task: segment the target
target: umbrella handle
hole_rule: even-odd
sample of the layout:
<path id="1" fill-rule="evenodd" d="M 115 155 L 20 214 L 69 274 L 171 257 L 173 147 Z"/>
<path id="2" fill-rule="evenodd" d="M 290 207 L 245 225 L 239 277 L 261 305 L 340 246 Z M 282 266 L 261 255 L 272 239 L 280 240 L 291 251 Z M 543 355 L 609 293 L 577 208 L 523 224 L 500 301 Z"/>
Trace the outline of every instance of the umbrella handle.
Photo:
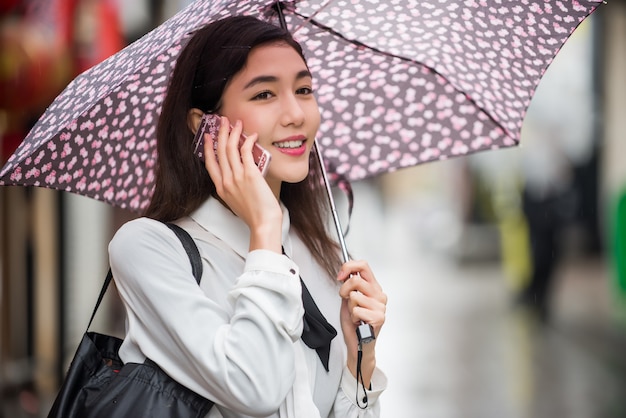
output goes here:
<path id="1" fill-rule="evenodd" d="M 332 193 L 331 187 L 329 182 L 321 150 L 320 149 L 317 140 L 314 141 L 314 146 L 317 158 L 319 164 L 329 203 L 337 235 L 341 249 L 344 263 L 350 260 L 342 229 Z M 375 339 L 374 331 L 372 326 L 361 321 L 361 322 L 356 331 L 360 343 L 369 343 Z"/>

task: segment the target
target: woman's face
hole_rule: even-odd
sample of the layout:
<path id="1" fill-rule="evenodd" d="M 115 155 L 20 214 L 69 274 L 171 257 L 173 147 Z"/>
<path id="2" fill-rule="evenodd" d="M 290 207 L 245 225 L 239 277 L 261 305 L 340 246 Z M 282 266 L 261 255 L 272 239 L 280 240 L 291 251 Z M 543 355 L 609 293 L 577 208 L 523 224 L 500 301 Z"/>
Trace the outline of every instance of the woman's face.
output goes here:
<path id="1" fill-rule="evenodd" d="M 309 171 L 309 154 L 320 123 L 320 113 L 312 88 L 312 78 L 301 56 L 291 47 L 284 43 L 278 43 L 254 47 L 249 54 L 245 67 L 230 80 L 222 96 L 222 105 L 219 112 L 233 123 L 241 119 L 245 134 L 258 133 L 258 144 L 270 152 L 272 157 L 266 177 L 267 181 L 272 188 L 279 187 L 283 181 L 293 183 L 301 181 L 306 177 Z"/>

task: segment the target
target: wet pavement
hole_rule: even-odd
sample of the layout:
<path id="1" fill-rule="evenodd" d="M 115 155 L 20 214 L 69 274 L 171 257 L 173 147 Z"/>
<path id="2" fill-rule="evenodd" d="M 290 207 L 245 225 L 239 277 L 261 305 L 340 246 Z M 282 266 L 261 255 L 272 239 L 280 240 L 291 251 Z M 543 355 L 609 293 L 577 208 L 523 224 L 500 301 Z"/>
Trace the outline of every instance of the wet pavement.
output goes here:
<path id="1" fill-rule="evenodd" d="M 603 260 L 568 259 L 561 263 L 557 274 L 551 316 L 548 323 L 543 323 L 533 313 L 513 305 L 511 293 L 499 262 L 459 263 L 448 255 L 426 250 L 416 237 L 411 220 L 413 214 L 405 209 L 385 209 L 385 216 L 375 193 L 356 184 L 357 201 L 347 241 L 350 251 L 370 262 L 389 297 L 387 320 L 377 346 L 378 362 L 388 375 L 389 387 L 381 399 L 385 418 L 592 418 L 626 417 L 626 328 L 617 326 L 615 304 L 611 295 L 609 273 Z"/>

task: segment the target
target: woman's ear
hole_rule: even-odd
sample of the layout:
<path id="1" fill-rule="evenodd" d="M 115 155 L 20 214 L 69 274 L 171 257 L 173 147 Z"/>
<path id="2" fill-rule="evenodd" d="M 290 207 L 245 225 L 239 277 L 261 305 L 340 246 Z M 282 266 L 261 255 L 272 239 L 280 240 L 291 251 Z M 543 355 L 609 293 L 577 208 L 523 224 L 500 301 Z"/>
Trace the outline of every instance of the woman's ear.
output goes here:
<path id="1" fill-rule="evenodd" d="M 204 113 L 202 110 L 195 108 L 191 108 L 188 113 L 187 122 L 189 128 L 193 133 L 195 135 L 199 127 L 202 117 Z"/>

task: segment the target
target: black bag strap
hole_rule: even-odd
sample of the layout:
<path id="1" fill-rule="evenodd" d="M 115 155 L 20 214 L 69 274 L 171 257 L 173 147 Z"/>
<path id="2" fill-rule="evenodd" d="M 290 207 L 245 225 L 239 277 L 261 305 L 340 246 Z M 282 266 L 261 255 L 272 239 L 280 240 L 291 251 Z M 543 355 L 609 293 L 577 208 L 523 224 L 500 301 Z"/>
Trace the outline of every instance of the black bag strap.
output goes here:
<path id="1" fill-rule="evenodd" d="M 165 223 L 177 236 L 181 242 L 191 262 L 193 275 L 199 286 L 203 270 L 202 263 L 199 251 L 193 239 L 186 230 L 175 224 L 171 223 Z M 99 295 L 87 327 L 87 331 L 88 331 L 106 292 L 113 277 L 111 269 L 109 268 L 108 272 Z"/>
<path id="2" fill-rule="evenodd" d="M 190 260 L 192 268 L 192 273 L 199 286 L 201 279 L 203 270 L 201 258 L 199 251 L 193 239 L 185 229 L 173 223 L 165 223 L 178 237 L 182 244 Z"/>

